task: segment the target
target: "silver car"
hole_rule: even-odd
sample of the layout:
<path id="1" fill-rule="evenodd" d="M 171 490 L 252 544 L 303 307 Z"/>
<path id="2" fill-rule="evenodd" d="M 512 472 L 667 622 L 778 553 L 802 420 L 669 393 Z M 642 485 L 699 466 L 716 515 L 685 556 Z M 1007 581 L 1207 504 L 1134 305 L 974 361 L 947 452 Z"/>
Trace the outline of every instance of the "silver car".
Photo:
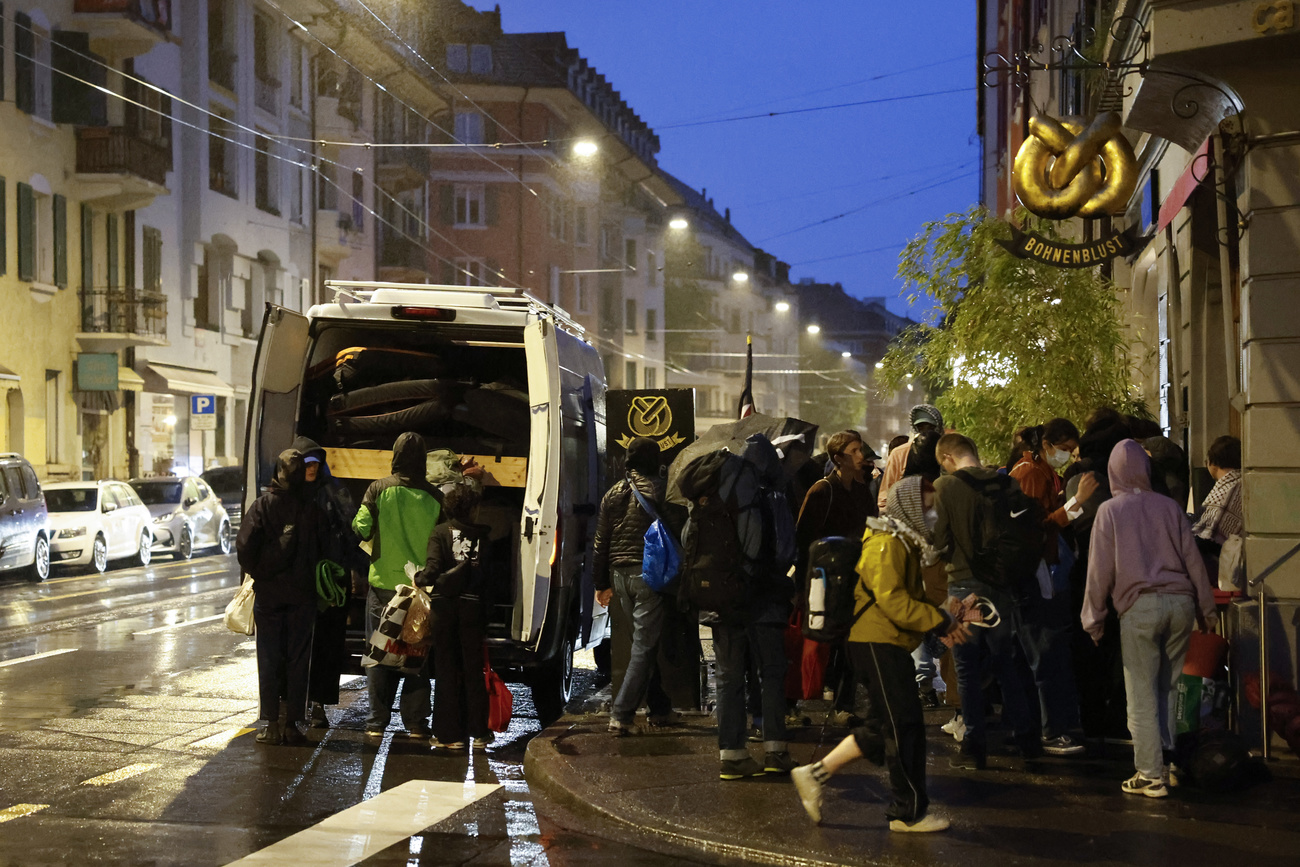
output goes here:
<path id="1" fill-rule="evenodd" d="M 165 476 L 131 480 L 131 485 L 152 514 L 153 553 L 171 554 L 177 559 L 191 559 L 195 550 L 216 547 L 225 555 L 231 551 L 234 537 L 229 518 L 220 500 L 201 478 Z"/>

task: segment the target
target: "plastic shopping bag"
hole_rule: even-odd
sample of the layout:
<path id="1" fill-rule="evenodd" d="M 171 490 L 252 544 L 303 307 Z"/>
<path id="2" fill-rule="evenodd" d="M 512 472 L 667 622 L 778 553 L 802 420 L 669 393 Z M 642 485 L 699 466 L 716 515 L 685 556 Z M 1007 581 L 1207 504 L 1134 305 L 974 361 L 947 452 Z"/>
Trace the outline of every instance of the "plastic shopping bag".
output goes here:
<path id="1" fill-rule="evenodd" d="M 224 622 L 227 628 L 238 634 L 253 635 L 255 630 L 253 612 L 255 597 L 252 579 L 246 579 L 241 585 L 235 596 L 228 604 L 225 609 Z"/>
<path id="2" fill-rule="evenodd" d="M 488 700 L 488 728 L 494 732 L 504 732 L 508 729 L 513 709 L 513 698 L 512 694 L 502 679 L 492 668 L 486 646 L 484 652 L 484 670 Z"/>

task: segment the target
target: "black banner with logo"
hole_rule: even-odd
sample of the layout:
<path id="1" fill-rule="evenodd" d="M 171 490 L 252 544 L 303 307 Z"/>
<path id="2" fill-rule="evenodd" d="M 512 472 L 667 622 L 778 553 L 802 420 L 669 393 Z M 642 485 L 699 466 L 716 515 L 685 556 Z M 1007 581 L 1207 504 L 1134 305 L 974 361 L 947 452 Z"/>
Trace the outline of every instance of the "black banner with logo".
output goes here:
<path id="1" fill-rule="evenodd" d="M 659 444 L 665 465 L 669 464 L 679 451 L 695 439 L 694 390 L 689 388 L 666 389 L 610 390 L 606 394 L 607 452 L 611 466 L 621 473 L 622 462 L 627 446 L 634 438 L 644 436 L 655 440 Z"/>
<path id="2" fill-rule="evenodd" d="M 1012 226 L 1013 237 L 1009 240 L 998 240 L 999 244 L 1015 256 L 1062 268 L 1084 268 L 1097 266 L 1116 256 L 1127 256 L 1142 248 L 1151 239 L 1137 236 L 1135 227 L 1096 241 L 1083 244 L 1069 244 L 1044 238 L 1033 233 L 1024 233 Z"/>

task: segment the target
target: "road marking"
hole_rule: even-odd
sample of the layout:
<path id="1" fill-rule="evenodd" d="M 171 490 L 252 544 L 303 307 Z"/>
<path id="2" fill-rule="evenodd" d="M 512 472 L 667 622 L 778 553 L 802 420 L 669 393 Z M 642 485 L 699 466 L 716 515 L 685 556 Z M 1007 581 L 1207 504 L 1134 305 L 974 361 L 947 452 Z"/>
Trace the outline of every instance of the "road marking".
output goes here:
<path id="1" fill-rule="evenodd" d="M 66 648 L 36 654 L 24 657 L 0 661 L 0 668 L 54 656 L 74 652 L 79 648 Z"/>
<path id="2" fill-rule="evenodd" d="M 225 615 L 223 613 L 202 618 L 170 624 L 132 633 L 134 636 L 140 636 L 149 635 L 193 625 L 210 622 L 217 620 L 223 619 Z"/>
<path id="3" fill-rule="evenodd" d="M 248 727 L 241 727 L 227 730 L 200 740 L 190 743 L 189 746 L 194 747 L 219 747 L 224 746 L 237 737 L 257 730 L 256 728 Z"/>
<path id="4" fill-rule="evenodd" d="M 2 823 L 36 813 L 49 807 L 49 804 L 17 804 L 13 806 L 0 811 L 0 823 Z"/>
<path id="5" fill-rule="evenodd" d="M 445 819 L 500 788 L 500 784 L 476 784 L 470 793 L 462 783 L 413 780 L 398 786 L 330 817 L 315 825 L 234 862 L 229 865 L 256 865 L 311 864 L 315 867 L 350 867 L 393 845 Z"/>
<path id="6" fill-rule="evenodd" d="M 167 580 L 184 580 L 208 575 L 228 573 L 230 569 L 219 569 L 209 571 L 173 576 L 168 576 Z"/>
<path id="7" fill-rule="evenodd" d="M 32 600 L 42 602 L 59 600 L 63 599 L 104 593 L 109 592 L 115 588 L 106 588 L 108 587 L 59 595 L 47 596 L 39 596 Z"/>
<path id="8" fill-rule="evenodd" d="M 103 786 L 122 781 L 158 768 L 160 765 L 153 763 L 137 763 L 82 781 L 81 785 L 98 786 Z"/>

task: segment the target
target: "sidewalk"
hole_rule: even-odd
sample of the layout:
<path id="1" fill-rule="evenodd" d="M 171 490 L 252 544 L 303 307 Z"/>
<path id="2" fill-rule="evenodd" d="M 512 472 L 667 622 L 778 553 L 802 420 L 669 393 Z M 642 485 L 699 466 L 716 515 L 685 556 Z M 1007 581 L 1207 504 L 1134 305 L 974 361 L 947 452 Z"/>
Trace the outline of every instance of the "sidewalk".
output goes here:
<path id="1" fill-rule="evenodd" d="M 786 775 L 735 782 L 719 781 L 716 733 L 711 716 L 688 716 L 685 727 L 618 739 L 606 734 L 607 716 L 592 712 L 566 716 L 530 742 L 524 768 L 530 785 L 585 821 L 594 821 L 610 833 L 629 835 L 676 850 L 691 849 L 717 861 L 795 865 L 978 865 L 1089 864 L 1280 867 L 1300 864 L 1300 788 L 1293 759 L 1275 763 L 1273 778 L 1233 795 L 1213 796 L 1183 785 L 1163 801 L 1122 794 L 1119 783 L 1133 772 L 1128 746 L 1093 747 L 1087 757 L 1026 760 L 1011 755 L 990 755 L 987 771 L 952 770 L 948 760 L 958 752 L 955 740 L 938 728 L 952 713 L 944 710 L 927 713 L 931 809 L 952 819 L 952 828 L 937 835 L 907 835 L 888 832 L 883 810 L 888 794 L 885 772 L 862 760 L 839 774 L 829 784 L 820 828 L 809 822 Z M 802 763 L 824 755 L 846 732 L 820 726 L 824 714 L 812 713 L 815 725 L 792 732 L 791 754 Z M 761 760 L 759 744 L 751 750 Z"/>

